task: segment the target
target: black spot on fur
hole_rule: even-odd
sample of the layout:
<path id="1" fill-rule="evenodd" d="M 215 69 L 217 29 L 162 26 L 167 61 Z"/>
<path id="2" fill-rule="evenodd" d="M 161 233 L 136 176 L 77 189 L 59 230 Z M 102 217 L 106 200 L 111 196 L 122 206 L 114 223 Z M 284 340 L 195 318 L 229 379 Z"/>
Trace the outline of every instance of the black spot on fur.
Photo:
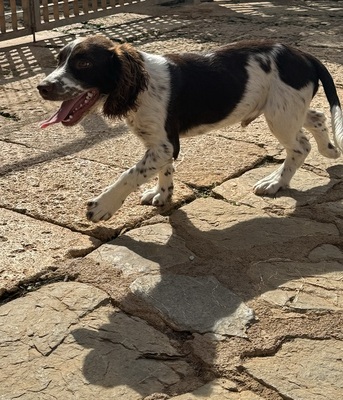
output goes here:
<path id="1" fill-rule="evenodd" d="M 257 56 L 256 55 L 255 59 L 259 64 L 259 65 L 264 72 L 269 73 L 271 72 L 271 62 L 269 58 L 265 58 Z"/>
<path id="2" fill-rule="evenodd" d="M 167 153 L 165 154 L 169 153 L 169 149 L 168 145 L 164 143 L 165 144 L 162 144 L 163 149 L 164 153 Z"/>
<path id="3" fill-rule="evenodd" d="M 181 133 L 195 126 L 206 123 L 213 123 L 225 117 L 230 112 L 243 96 L 244 86 L 247 80 L 247 72 L 245 68 L 247 63 L 248 55 L 239 55 L 234 52 L 230 52 L 227 48 L 223 48 L 209 57 L 190 53 L 178 55 L 168 55 L 167 57 L 170 61 L 169 68 L 171 76 L 171 89 L 172 87 L 170 106 L 170 112 L 178 117 Z"/>
<path id="4" fill-rule="evenodd" d="M 171 80 L 171 89 L 167 120 L 165 127 L 170 141 L 174 147 L 173 158 L 177 158 L 180 146 L 179 141 L 179 136 L 191 129 L 204 124 L 210 124 L 218 122 L 230 114 L 242 98 L 245 91 L 248 75 L 246 68 L 248 61 L 252 54 L 257 54 L 261 51 L 267 51 L 271 49 L 270 44 L 264 44 L 258 43 L 248 43 L 223 47 L 208 55 L 202 55 L 190 53 L 167 55 Z"/>
<path id="5" fill-rule="evenodd" d="M 313 64 L 309 55 L 298 50 L 284 45 L 280 45 L 278 51 L 275 61 L 277 65 L 280 78 L 283 82 L 295 89 L 299 90 L 306 86 L 312 82 L 314 85 L 313 97 L 318 89 L 318 75 L 315 67 Z"/>

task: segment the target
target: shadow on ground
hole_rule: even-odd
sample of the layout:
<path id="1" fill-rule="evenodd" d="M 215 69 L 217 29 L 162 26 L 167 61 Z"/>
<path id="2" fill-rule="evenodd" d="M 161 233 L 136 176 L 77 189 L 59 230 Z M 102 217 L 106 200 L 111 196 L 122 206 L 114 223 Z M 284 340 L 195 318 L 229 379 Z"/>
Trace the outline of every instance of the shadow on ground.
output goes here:
<path id="1" fill-rule="evenodd" d="M 183 209 L 175 211 L 170 218 L 173 229 L 169 242 L 182 239 L 189 251 L 195 254 L 195 258 L 171 267 L 165 256 L 166 245 L 142 240 L 136 240 L 127 235 L 120 237 L 110 244 L 124 247 L 148 261 L 159 265 L 159 281 L 147 294 L 152 299 L 161 299 L 164 309 L 173 309 L 177 303 L 186 319 L 201 319 L 206 313 L 209 328 L 215 326 L 220 318 L 234 314 L 241 302 L 234 300 L 229 308 L 218 303 L 218 310 L 215 319 L 210 306 L 212 299 L 207 299 L 200 285 L 198 291 L 188 293 L 177 287 L 169 285 L 170 277 L 177 276 L 192 278 L 214 278 L 219 283 L 238 295 L 243 301 L 248 303 L 265 292 L 272 290 L 289 281 L 321 274 L 323 263 L 309 263 L 308 254 L 322 243 L 343 246 L 342 240 L 334 224 L 334 214 L 330 220 L 330 214 L 316 215 L 312 206 L 297 206 L 293 213 L 283 217 L 274 215 L 258 216 L 222 229 L 214 224 L 212 228 L 203 231 L 196 226 Z M 256 34 L 250 21 L 277 30 L 281 26 L 287 30 L 290 22 L 300 27 L 313 26 L 317 37 L 325 38 L 329 27 L 332 35 L 341 33 L 341 24 L 335 6 L 341 10 L 339 1 L 317 2 L 315 7 L 304 1 L 237 2 L 219 1 L 211 6 L 211 13 L 194 14 L 194 19 L 191 8 L 188 14 L 182 14 L 177 7 L 165 11 L 171 16 L 155 16 L 96 30 L 107 35 L 114 40 L 146 43 L 166 40 L 158 36 L 164 33 L 187 39 L 193 39 L 194 33 L 191 25 L 196 23 L 198 32 L 206 32 L 214 19 L 218 18 L 239 26 L 246 24 L 246 34 L 250 37 Z M 117 329 L 115 313 L 99 332 L 89 329 L 75 330 L 72 335 L 80 345 L 90 350 L 83 367 L 84 376 L 91 384 L 107 387 L 127 385 L 143 395 L 153 393 L 148 379 L 131 382 L 126 371 L 136 368 L 140 370 L 139 376 L 150 376 L 151 370 L 144 363 L 144 357 L 139 360 L 133 358 L 129 349 L 121 348 L 122 353 L 127 352 L 126 361 L 123 365 L 123 355 L 117 357 L 117 347 L 109 332 L 113 332 Z M 25 85 L 16 90 L 34 89 L 35 82 L 28 79 L 52 70 L 58 50 L 72 40 L 77 34 L 73 34 L 51 39 L 34 44 L 6 48 L 0 51 L 0 89 L 6 93 L 11 83 L 25 81 Z M 117 129 L 108 134 L 107 126 L 101 117 L 96 117 L 96 123 L 105 134 L 97 136 L 87 144 L 87 138 L 94 132 L 85 125 L 85 136 L 44 154 L 1 167 L 1 174 L 21 170 L 38 163 L 74 153 L 77 149 L 91 147 L 96 143 L 123 133 L 126 128 Z M 162 310 L 151 308 L 149 316 L 143 303 L 131 294 L 120 300 L 121 308 L 149 320 L 153 313 L 167 332 L 171 332 L 170 321 L 165 319 Z M 301 263 L 302 267 L 285 274 L 283 263 L 274 264 L 273 279 L 266 284 L 255 278 L 259 275 L 251 272 L 262 262 L 273 262 L 273 260 L 289 260 Z M 315 219 L 322 222 L 325 229 L 314 230 L 311 235 L 306 235 L 305 225 L 309 223 L 316 224 Z M 333 261 L 325 262 L 325 273 L 341 270 L 343 264 Z M 343 63 L 341 54 L 334 46 L 330 56 L 332 62 Z M 208 342 L 207 354 L 212 355 L 216 354 L 216 341 Z M 222 35 L 213 37 L 219 44 L 236 39 Z M 185 333 L 181 327 L 179 334 L 184 334 L 190 342 L 195 331 L 188 327 Z M 303 194 L 293 190 L 288 192 L 300 202 Z M 299 221 L 299 237 L 295 239 L 294 220 Z M 5 110 L 12 108 L 8 96 Z M 125 328 L 119 332 L 125 340 Z M 90 29 L 81 35 L 95 32 Z M 147 360 L 154 355 L 145 355 Z M 272 31 L 268 38 L 274 37 Z M 325 207 L 325 198 L 321 204 Z M 314 326 L 303 328 L 309 330 Z"/>
<path id="2" fill-rule="evenodd" d="M 193 334 L 200 332 L 191 328 L 199 319 L 208 327 L 208 332 L 218 324 L 218 320 L 234 314 L 243 301 L 247 303 L 269 291 L 275 290 L 290 280 L 304 280 L 332 272 L 343 271 L 342 263 L 332 260 L 321 262 L 311 262 L 308 258 L 310 251 L 323 244 L 331 244 L 342 247 L 343 243 L 332 220 L 322 224 L 306 218 L 312 214 L 311 206 L 296 207 L 293 213 L 283 217 L 269 216 L 252 218 L 246 221 L 234 223 L 229 228 L 215 228 L 204 231 L 195 226 L 189 217 L 192 205 L 190 204 L 185 212 L 183 208 L 174 212 L 169 219 L 174 230 L 168 243 L 161 245 L 148 241 L 143 237 L 139 241 L 127 235 L 122 236 L 108 244 L 115 246 L 123 246 L 152 264 L 158 264 L 160 277 L 157 284 L 149 289 L 145 294 L 145 301 L 131 293 L 125 298 L 120 300 L 120 308 L 156 324 L 156 317 L 161 320 L 166 332 L 178 331 L 191 342 Z M 151 365 L 144 371 L 144 362 L 132 358 L 132 353 L 128 349 L 127 364 L 122 365 L 122 352 L 117 358 L 113 340 L 108 338 L 109 332 L 115 332 L 115 313 L 112 319 L 98 333 L 88 329 L 75 330 L 72 335 L 79 344 L 91 350 L 86 357 L 83 368 L 84 376 L 90 383 L 107 387 L 126 385 L 145 396 L 154 392 L 145 381 L 130 382 L 126 370 L 140 365 L 143 376 L 151 376 Z M 172 267 L 169 243 L 180 240 L 180 236 L 184 240 L 186 249 L 194 253 L 195 258 Z M 302 193 L 295 190 L 283 191 L 277 196 L 290 196 L 296 198 L 300 203 L 303 197 L 316 192 L 314 188 Z M 232 299 L 229 308 L 220 294 L 219 284 L 240 296 Z M 175 276 L 184 279 L 194 279 L 190 291 L 185 291 L 185 286 L 176 287 L 177 280 L 173 280 Z M 216 341 L 206 341 L 208 348 L 204 350 L 207 355 L 216 355 Z M 306 330 L 310 331 L 319 322 L 316 316 L 311 323 L 311 318 L 303 328 L 302 335 L 306 335 Z M 175 310 L 183 316 L 181 326 L 174 322 L 169 314 L 175 314 Z M 206 284 L 213 281 L 217 282 L 209 296 Z M 267 273 L 263 275 L 263 267 L 265 263 L 271 263 Z M 211 209 L 208 213 L 216 213 L 218 209 Z M 298 225 L 298 232 L 291 231 Z M 251 320 L 250 327 L 257 321 Z M 273 330 L 277 325 L 267 327 Z M 125 331 L 120 333 L 125 339 Z M 336 181 L 337 175 L 332 171 Z M 174 248 L 176 260 L 178 255 Z M 104 369 L 98 371 L 99 365 Z M 249 339 L 241 338 L 244 342 Z"/>

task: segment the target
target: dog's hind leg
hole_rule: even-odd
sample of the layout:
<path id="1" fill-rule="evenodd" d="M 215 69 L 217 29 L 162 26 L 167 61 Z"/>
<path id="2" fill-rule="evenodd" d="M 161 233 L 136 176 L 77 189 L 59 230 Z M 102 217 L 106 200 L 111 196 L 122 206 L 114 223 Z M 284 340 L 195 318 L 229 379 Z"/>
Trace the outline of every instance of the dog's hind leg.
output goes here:
<path id="1" fill-rule="evenodd" d="M 306 119 L 307 111 L 313 95 L 313 88 L 310 84 L 299 90 L 295 89 L 280 81 L 276 81 L 265 105 L 264 114 L 270 130 L 284 147 L 286 151 L 286 158 L 282 165 L 273 173 L 257 182 L 254 187 L 254 192 L 259 195 L 274 195 L 278 190 L 288 187 L 297 169 L 301 166 L 311 150 L 311 146 L 302 129 Z"/>
<path id="2" fill-rule="evenodd" d="M 101 220 L 108 220 L 121 206 L 126 198 L 131 192 L 135 191 L 138 187 L 147 182 L 158 173 L 166 178 L 168 177 L 168 183 L 165 180 L 159 181 L 158 187 L 159 191 L 155 191 L 150 200 L 156 205 L 162 205 L 162 203 L 171 193 L 167 190 L 172 190 L 172 173 L 168 174 L 167 171 L 173 171 L 172 163 L 173 147 L 168 141 L 164 141 L 147 150 L 143 158 L 133 167 L 121 174 L 118 180 L 106 189 L 101 195 L 87 203 L 87 217 L 90 221 L 97 222 Z M 167 183 L 166 190 L 164 192 L 164 183 Z"/>
<path id="3" fill-rule="evenodd" d="M 254 186 L 254 193 L 260 195 L 270 195 L 274 194 L 281 189 L 288 187 L 290 182 L 296 171 L 303 163 L 310 151 L 311 145 L 303 132 L 299 131 L 295 138 L 295 140 L 285 145 L 286 153 L 286 158 L 282 165 L 275 171 L 271 174 L 257 182 Z"/>
<path id="4" fill-rule="evenodd" d="M 317 144 L 318 150 L 323 156 L 334 159 L 338 158 L 340 156 L 340 152 L 331 142 L 328 135 L 328 129 L 326 125 L 326 118 L 324 114 L 320 112 L 313 110 L 308 110 L 305 121 L 304 126 L 309 132 L 311 132 Z"/>

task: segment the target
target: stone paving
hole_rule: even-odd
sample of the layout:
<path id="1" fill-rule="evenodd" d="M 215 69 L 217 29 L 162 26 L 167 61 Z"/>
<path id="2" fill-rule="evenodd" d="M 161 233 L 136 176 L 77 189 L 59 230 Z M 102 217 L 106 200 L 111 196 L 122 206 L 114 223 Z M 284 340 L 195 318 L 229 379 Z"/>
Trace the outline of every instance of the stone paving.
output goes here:
<path id="1" fill-rule="evenodd" d="M 94 23 L 73 25 L 47 33 L 36 44 L 6 43 L 0 51 L 1 80 L 0 93 L 0 302 L 0 400 L 21 399 L 225 400 L 337 400 L 343 398 L 343 160 L 325 160 L 315 148 L 292 182 L 291 188 L 280 193 L 274 198 L 254 196 L 251 185 L 280 164 L 284 154 L 261 117 L 245 129 L 235 126 L 183 141 L 181 154 L 176 163 L 176 192 L 171 204 L 161 209 L 139 205 L 139 193 L 133 193 L 114 217 L 105 223 L 91 224 L 85 218 L 84 204 L 141 156 L 142 147 L 121 122 L 104 120 L 101 114 L 86 118 L 79 126 L 68 129 L 56 125 L 44 130 L 38 129 L 38 122 L 52 112 L 54 104 L 42 101 L 35 88 L 40 79 L 52 69 L 58 49 L 78 35 L 95 33 L 101 24 L 101 32 L 127 40 L 147 51 L 204 50 L 234 38 L 272 37 L 309 50 L 323 60 L 333 74 L 339 95 L 343 101 L 343 33 L 341 27 L 343 11 L 341 1 L 264 2 L 217 2 L 169 7 L 146 7 L 144 13 L 117 15 Z M 320 91 L 313 104 L 329 115 L 325 95 Z"/>

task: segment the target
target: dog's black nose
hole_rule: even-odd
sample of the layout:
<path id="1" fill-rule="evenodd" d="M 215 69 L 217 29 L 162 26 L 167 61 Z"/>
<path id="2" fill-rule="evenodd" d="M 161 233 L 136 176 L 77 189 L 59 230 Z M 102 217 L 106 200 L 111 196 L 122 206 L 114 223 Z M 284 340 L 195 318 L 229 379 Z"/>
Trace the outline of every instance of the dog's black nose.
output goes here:
<path id="1" fill-rule="evenodd" d="M 40 94 L 43 98 L 49 97 L 49 95 L 51 95 L 55 88 L 55 84 L 50 82 L 41 82 L 37 87 L 38 90 Z"/>

